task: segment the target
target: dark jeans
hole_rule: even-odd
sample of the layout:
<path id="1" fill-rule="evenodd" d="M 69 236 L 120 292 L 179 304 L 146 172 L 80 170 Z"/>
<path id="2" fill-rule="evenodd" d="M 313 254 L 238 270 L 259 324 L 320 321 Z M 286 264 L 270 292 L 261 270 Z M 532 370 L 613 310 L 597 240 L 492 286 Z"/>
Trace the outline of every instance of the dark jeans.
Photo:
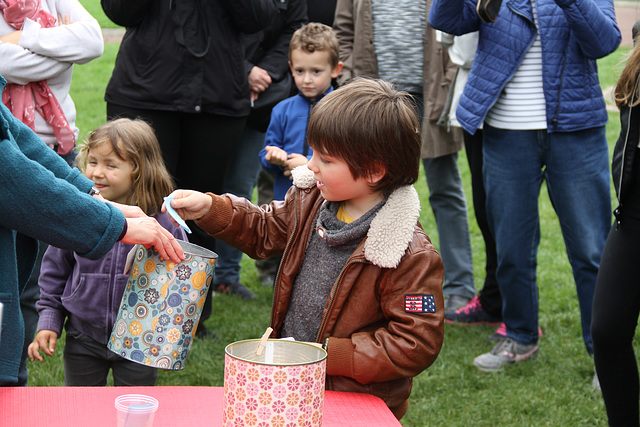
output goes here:
<path id="1" fill-rule="evenodd" d="M 542 184 L 546 183 L 547 190 L 560 224 L 569 261 L 572 267 L 581 315 L 583 338 L 588 354 L 594 353 L 590 330 L 595 283 L 602 253 L 611 223 L 611 204 L 609 158 L 604 126 L 570 132 L 548 132 L 544 130 L 508 130 L 495 128 L 485 124 L 483 135 L 483 174 L 487 203 L 487 218 L 496 243 L 498 258 L 497 278 L 503 300 L 503 320 L 507 328 L 507 336 L 520 344 L 533 344 L 538 342 L 538 308 L 537 257 L 540 240 L 539 199 Z"/>
<path id="2" fill-rule="evenodd" d="M 496 279 L 497 257 L 495 240 L 490 231 L 487 219 L 486 206 L 486 195 L 483 182 L 482 170 L 483 160 L 482 152 L 483 148 L 482 143 L 482 130 L 477 130 L 474 136 L 464 130 L 463 133 L 466 153 L 470 170 L 474 211 L 476 219 L 484 240 L 486 260 L 485 265 L 485 279 L 483 287 L 479 292 L 478 295 L 482 308 L 494 317 L 502 318 L 502 300 L 497 280 Z"/>
<path id="3" fill-rule="evenodd" d="M 188 113 L 154 110 L 136 109 L 108 103 L 107 108 L 108 120 L 119 117 L 140 118 L 150 123 L 154 129 L 161 147 L 166 167 L 174 179 L 178 188 L 221 194 L 224 190 L 224 181 L 228 166 L 239 142 L 246 122 L 246 117 L 237 118 L 201 113 Z M 213 251 L 216 249 L 216 240 L 189 220 L 189 226 L 193 233 L 188 236 L 190 242 Z M 211 314 L 211 287 L 203 308 L 200 323 L 204 322 Z"/>
<path id="4" fill-rule="evenodd" d="M 158 375 L 158 370 L 123 358 L 108 349 L 106 345 L 99 342 L 86 335 L 74 330 L 67 330 L 64 351 L 64 366 L 65 386 L 105 386 L 110 368 L 112 371 L 115 386 L 155 386 Z"/>
<path id="5" fill-rule="evenodd" d="M 609 233 L 603 254 L 597 279 L 594 299 L 591 330 L 594 348 L 594 360 L 600 383 L 610 426 L 639 426 L 639 380 L 637 363 L 633 347 L 633 341 L 640 311 L 640 264 L 637 257 L 640 252 L 640 150 L 637 149 L 633 168 L 634 180 L 630 193 L 621 210 L 619 227 L 613 226 Z"/>

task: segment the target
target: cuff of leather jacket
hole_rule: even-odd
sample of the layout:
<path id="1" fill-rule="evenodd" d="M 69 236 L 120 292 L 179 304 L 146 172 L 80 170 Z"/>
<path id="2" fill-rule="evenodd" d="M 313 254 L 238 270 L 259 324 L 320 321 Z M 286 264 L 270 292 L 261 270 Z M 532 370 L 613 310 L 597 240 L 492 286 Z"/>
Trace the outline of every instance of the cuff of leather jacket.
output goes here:
<path id="1" fill-rule="evenodd" d="M 328 354 L 327 361 L 327 375 L 354 377 L 353 368 L 353 345 L 351 340 L 347 338 L 336 338 L 330 337 L 328 340 L 327 350 Z"/>
<path id="2" fill-rule="evenodd" d="M 216 195 L 212 193 L 205 193 L 212 198 L 212 205 L 210 211 L 201 218 L 195 221 L 198 226 L 210 234 L 214 234 L 222 230 L 229 225 L 233 210 L 231 201 L 228 197 Z"/>

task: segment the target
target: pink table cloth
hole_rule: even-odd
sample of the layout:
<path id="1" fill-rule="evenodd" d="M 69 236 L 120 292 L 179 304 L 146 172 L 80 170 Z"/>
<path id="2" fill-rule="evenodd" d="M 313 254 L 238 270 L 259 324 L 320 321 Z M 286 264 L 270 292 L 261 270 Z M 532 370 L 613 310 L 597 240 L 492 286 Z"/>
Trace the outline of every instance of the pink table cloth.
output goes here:
<path id="1" fill-rule="evenodd" d="M 220 426 L 222 422 L 222 413 L 223 387 L 194 387 L 172 386 L 170 387 L 14 387 L 0 388 L 0 425 L 17 427 L 45 425 L 49 427 L 75 427 L 79 426 L 112 427 L 116 425 L 116 411 L 113 403 L 117 396 L 124 394 L 143 394 L 155 397 L 159 402 L 159 408 L 155 416 L 154 427 L 175 427 L 179 426 L 200 427 Z M 325 395 L 323 421 L 323 427 L 341 426 L 360 427 L 393 426 L 401 426 L 382 400 L 374 396 L 365 394 L 327 391 Z"/>

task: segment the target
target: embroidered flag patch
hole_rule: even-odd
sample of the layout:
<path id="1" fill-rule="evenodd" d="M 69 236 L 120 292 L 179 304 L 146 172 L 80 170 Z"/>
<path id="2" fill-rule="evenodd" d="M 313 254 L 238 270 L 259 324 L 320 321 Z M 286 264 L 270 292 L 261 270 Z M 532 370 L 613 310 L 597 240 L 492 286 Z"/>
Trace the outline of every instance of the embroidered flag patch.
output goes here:
<path id="1" fill-rule="evenodd" d="M 435 313 L 436 309 L 435 300 L 433 295 L 405 295 L 405 311 L 411 313 Z"/>

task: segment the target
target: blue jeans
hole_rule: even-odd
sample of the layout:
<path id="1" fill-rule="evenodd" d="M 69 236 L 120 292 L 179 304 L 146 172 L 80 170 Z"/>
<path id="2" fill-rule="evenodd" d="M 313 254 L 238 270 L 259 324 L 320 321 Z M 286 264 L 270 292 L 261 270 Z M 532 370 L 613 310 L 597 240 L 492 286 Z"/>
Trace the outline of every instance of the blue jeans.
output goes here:
<path id="1" fill-rule="evenodd" d="M 523 131 L 505 130 L 484 126 L 484 162 L 483 173 L 486 192 L 488 221 L 496 241 L 498 258 L 497 279 L 503 299 L 503 319 L 507 327 L 507 336 L 522 344 L 532 344 L 538 341 L 538 296 L 536 278 L 537 256 L 540 236 L 538 201 L 542 183 L 545 179 L 550 198 L 559 220 L 576 286 L 581 314 L 583 337 L 588 353 L 594 353 L 590 330 L 593 296 L 601 256 L 611 222 L 611 204 L 608 149 L 604 126 L 580 131 L 563 133 L 549 133 L 545 130 Z"/>
<path id="2" fill-rule="evenodd" d="M 240 143 L 229 165 L 225 178 L 224 192 L 233 194 L 251 200 L 253 190 L 256 184 L 257 178 L 261 168 L 258 155 L 264 144 L 265 133 L 256 130 L 248 126 L 245 126 Z M 216 263 L 214 284 L 240 282 L 240 263 L 243 253 L 239 250 L 219 240 L 216 244 L 216 252 L 219 257 Z"/>
<path id="3" fill-rule="evenodd" d="M 429 200 L 436 222 L 439 238 L 439 250 L 444 266 L 444 278 L 443 293 L 445 297 L 456 295 L 471 298 L 475 295 L 472 254 L 466 201 L 461 178 L 457 162 L 458 154 L 454 153 L 436 158 L 422 159 L 429 192 Z"/>

